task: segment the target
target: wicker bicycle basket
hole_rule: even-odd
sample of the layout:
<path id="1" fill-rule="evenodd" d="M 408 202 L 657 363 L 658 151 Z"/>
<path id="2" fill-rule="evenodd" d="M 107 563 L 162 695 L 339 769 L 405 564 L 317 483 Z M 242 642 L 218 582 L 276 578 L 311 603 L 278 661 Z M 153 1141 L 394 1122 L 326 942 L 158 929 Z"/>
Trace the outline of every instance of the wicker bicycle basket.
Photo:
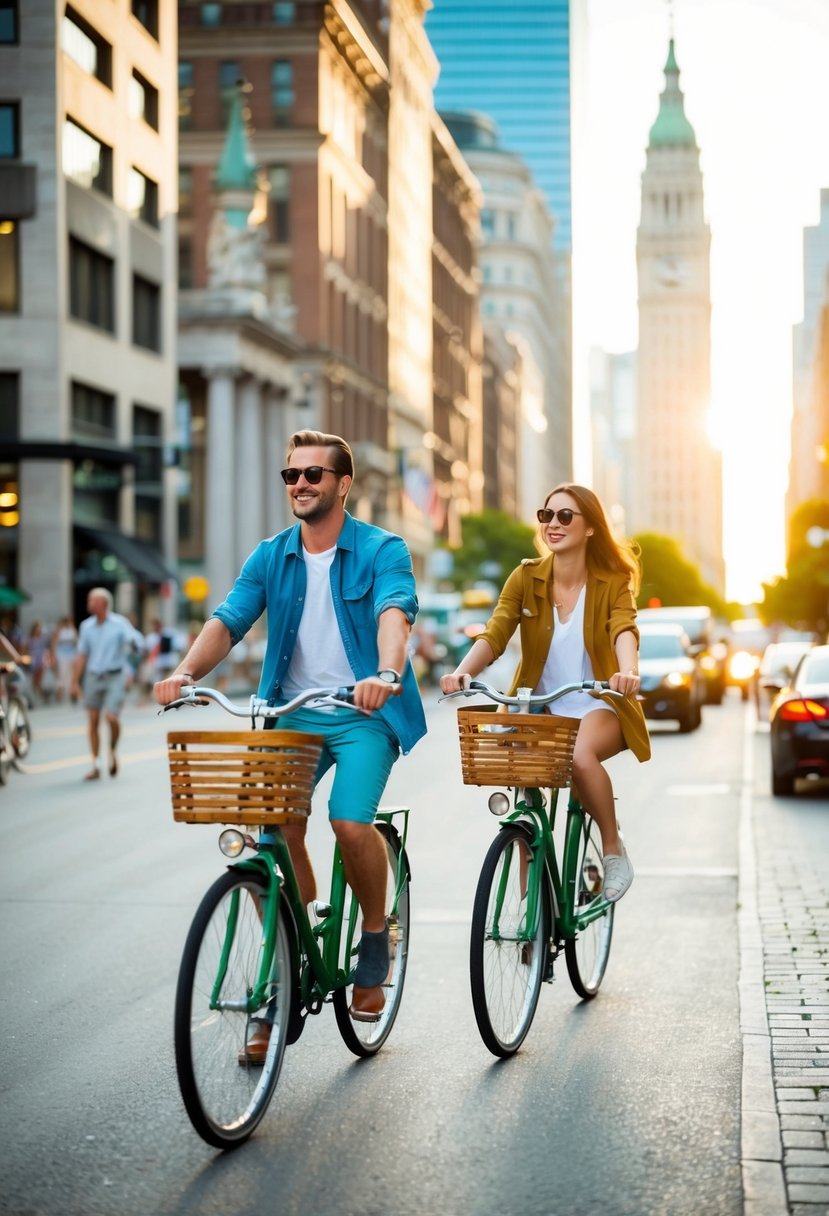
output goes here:
<path id="1" fill-rule="evenodd" d="M 546 714 L 496 713 L 494 705 L 458 709 L 458 720 L 463 780 L 466 785 L 551 788 L 569 785 L 572 779 L 572 756 L 580 720 Z"/>
<path id="2" fill-rule="evenodd" d="M 174 821 L 191 823 L 214 823 L 261 826 L 304 821 L 310 812 L 312 790 L 323 741 L 321 737 L 302 732 L 277 730 L 255 730 L 240 732 L 169 732 L 168 751 Z"/>

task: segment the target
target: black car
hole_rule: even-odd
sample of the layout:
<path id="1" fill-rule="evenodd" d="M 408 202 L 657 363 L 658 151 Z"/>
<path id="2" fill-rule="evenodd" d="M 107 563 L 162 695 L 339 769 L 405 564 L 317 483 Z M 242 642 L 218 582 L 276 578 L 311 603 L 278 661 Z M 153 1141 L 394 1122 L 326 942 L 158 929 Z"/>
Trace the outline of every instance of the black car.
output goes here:
<path id="1" fill-rule="evenodd" d="M 708 606 L 665 606 L 639 609 L 637 615 L 638 626 L 667 623 L 680 626 L 685 632 L 695 650 L 700 670 L 704 678 L 705 702 L 718 705 L 722 702 L 726 689 L 728 646 L 716 638 L 713 614 Z"/>
<path id="2" fill-rule="evenodd" d="M 701 725 L 701 707 L 706 697 L 705 680 L 697 661 L 696 652 L 684 630 L 676 624 L 664 623 L 640 623 L 639 663 L 640 681 L 640 700 L 646 718 L 658 720 L 677 720 L 681 732 L 690 732 Z"/>
<path id="3" fill-rule="evenodd" d="M 829 644 L 812 647 L 801 659 L 792 678 L 773 700 L 770 712 L 772 791 L 775 796 L 784 796 L 793 794 L 795 778 L 812 776 L 829 777 Z"/>

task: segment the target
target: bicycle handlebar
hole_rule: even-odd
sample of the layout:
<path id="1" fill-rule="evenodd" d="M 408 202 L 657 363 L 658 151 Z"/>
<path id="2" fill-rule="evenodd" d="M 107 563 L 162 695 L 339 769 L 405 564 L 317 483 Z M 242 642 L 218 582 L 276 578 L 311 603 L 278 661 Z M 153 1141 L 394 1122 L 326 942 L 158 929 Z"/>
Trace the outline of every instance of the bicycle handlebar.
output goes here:
<path id="1" fill-rule="evenodd" d="M 570 692 L 583 691 L 595 697 L 604 696 L 616 697 L 624 699 L 624 694 L 610 688 L 608 681 L 587 681 L 570 683 L 545 694 L 533 694 L 522 697 L 505 695 L 483 681 L 473 679 L 467 688 L 441 696 L 438 701 L 450 700 L 459 697 L 468 697 L 480 692 L 495 702 L 509 706 L 525 706 L 529 708 L 547 705 Z"/>
<path id="2" fill-rule="evenodd" d="M 233 702 L 217 689 L 193 684 L 185 686 L 180 697 L 160 708 L 160 713 L 190 705 L 204 704 L 205 699 L 213 701 L 233 716 L 269 720 L 293 712 L 311 700 L 318 700 L 327 705 L 344 706 L 358 712 L 368 712 L 355 705 L 348 699 L 353 693 L 353 686 L 311 689 L 302 692 L 281 706 L 271 706 L 263 699 L 252 695 L 247 705 Z"/>

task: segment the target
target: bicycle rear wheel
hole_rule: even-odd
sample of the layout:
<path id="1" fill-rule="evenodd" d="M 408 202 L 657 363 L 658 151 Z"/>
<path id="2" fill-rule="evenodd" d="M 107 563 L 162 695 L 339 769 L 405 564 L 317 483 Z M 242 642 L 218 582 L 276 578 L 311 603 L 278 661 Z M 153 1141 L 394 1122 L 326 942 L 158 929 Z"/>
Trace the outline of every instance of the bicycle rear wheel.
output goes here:
<path id="1" fill-rule="evenodd" d="M 13 753 L 6 715 L 0 706 L 0 786 L 7 783 L 13 759 Z"/>
<path id="2" fill-rule="evenodd" d="M 609 903 L 605 913 L 578 931 L 576 938 L 565 940 L 565 955 L 568 972 L 573 988 L 584 1000 L 596 997 L 606 970 L 611 944 L 615 906 Z M 586 813 L 572 812 L 580 815 L 582 821 L 575 864 L 575 885 L 572 911 L 577 915 L 602 898 L 604 871 L 602 860 L 601 836 L 595 823 Z"/>
<path id="3" fill-rule="evenodd" d="M 195 1130 L 213 1147 L 235 1148 L 250 1136 L 264 1115 L 279 1077 L 286 1043 L 294 976 L 287 908 L 281 901 L 267 1003 L 252 1012 L 245 1007 L 261 973 L 263 937 L 260 909 L 266 897 L 265 878 L 255 873 L 231 869 L 219 878 L 206 893 L 196 913 L 186 941 L 178 981 L 175 1010 L 175 1050 L 178 1079 L 185 1107 Z M 270 1040 L 263 1065 L 246 1063 L 245 1044 L 259 1022 L 271 1023 Z"/>
<path id="4" fill-rule="evenodd" d="M 11 697 L 8 704 L 8 726 L 12 747 L 15 767 L 18 767 L 18 762 L 26 758 L 29 751 L 31 739 L 31 728 L 28 710 L 24 702 L 19 697 Z"/>
<path id="5" fill-rule="evenodd" d="M 333 1001 L 337 1023 L 343 1042 L 356 1056 L 365 1057 L 375 1054 L 382 1046 L 390 1033 L 400 1008 L 408 960 L 410 921 L 410 871 L 408 859 L 396 829 L 384 823 L 375 824 L 385 841 L 388 864 L 386 891 L 387 920 L 390 931 L 390 968 L 384 984 L 385 1004 L 378 1022 L 357 1022 L 351 1018 L 348 1011 L 351 1002 L 352 984 L 334 991 Z M 356 964 L 359 944 L 360 908 L 349 888 L 344 916 L 344 928 L 352 922 L 356 925 L 352 947 L 351 967 Z M 395 918 L 391 918 L 391 908 L 398 878 L 399 858 L 401 867 L 402 885 Z"/>
<path id="6" fill-rule="evenodd" d="M 541 862 L 534 859 L 529 834 L 517 824 L 501 828 L 489 849 L 483 863 L 473 907 L 470 949 L 470 976 L 474 1012 L 479 1031 L 487 1048 L 497 1056 L 506 1057 L 515 1053 L 525 1038 L 534 1017 L 544 973 L 549 932 L 549 905 L 544 871 L 540 876 L 537 924 L 531 938 L 527 934 L 527 893 L 531 867 Z"/>

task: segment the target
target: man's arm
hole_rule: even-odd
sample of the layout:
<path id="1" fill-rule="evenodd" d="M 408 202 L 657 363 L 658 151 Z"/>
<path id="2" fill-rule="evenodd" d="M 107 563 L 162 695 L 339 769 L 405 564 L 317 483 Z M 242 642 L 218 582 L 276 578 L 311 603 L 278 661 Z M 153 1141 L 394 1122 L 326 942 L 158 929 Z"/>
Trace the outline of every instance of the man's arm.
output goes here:
<path id="1" fill-rule="evenodd" d="M 411 628 L 406 614 L 398 608 L 388 608 L 379 615 L 377 632 L 378 655 L 378 670 L 389 668 L 402 675 L 407 658 L 407 645 Z M 391 685 L 375 676 L 356 682 L 354 692 L 354 703 L 363 709 L 372 710 L 381 708 L 391 695 L 400 695 L 401 685 Z"/>
<path id="2" fill-rule="evenodd" d="M 233 644 L 231 634 L 223 622 L 216 618 L 209 618 L 191 647 L 179 664 L 175 672 L 154 685 L 155 700 L 160 704 L 167 704 L 180 698 L 182 686 L 199 682 L 221 662 L 231 650 Z"/>

